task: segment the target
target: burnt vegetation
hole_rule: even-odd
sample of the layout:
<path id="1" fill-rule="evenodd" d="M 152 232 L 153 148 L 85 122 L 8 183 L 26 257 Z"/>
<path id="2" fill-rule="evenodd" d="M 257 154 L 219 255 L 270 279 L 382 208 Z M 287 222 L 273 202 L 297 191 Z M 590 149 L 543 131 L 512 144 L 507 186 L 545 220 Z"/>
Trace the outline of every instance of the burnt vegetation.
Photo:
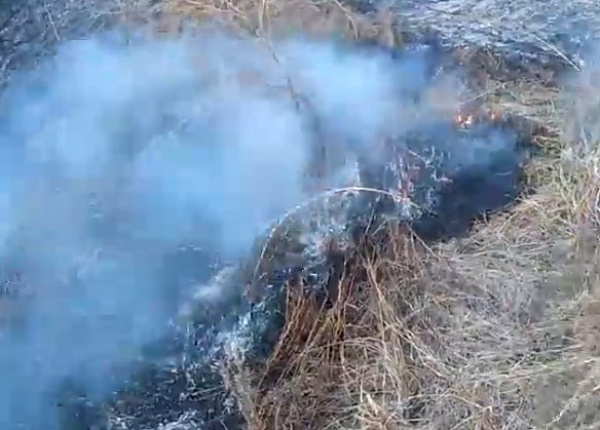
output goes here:
<path id="1" fill-rule="evenodd" d="M 184 429 L 278 428 L 280 420 L 293 428 L 322 428 L 347 400 L 338 391 L 348 376 L 347 362 L 377 353 L 367 339 L 379 323 L 371 305 L 389 307 L 376 312 L 394 312 L 406 331 L 427 329 L 429 322 L 410 315 L 420 299 L 420 288 L 432 288 L 427 277 L 428 245 L 467 235 L 475 222 L 509 207 L 527 191 L 524 168 L 537 149 L 533 141 L 540 130 L 527 121 L 501 117 L 480 106 L 449 119 L 385 139 L 376 157 L 353 146 L 348 151 L 357 151 L 359 186 L 327 193 L 274 226 L 265 238 L 258 240 L 253 255 L 219 283 L 220 303 L 197 301 L 185 321 L 152 346 L 116 394 L 100 402 L 83 398 L 60 407 L 68 430 L 94 428 L 159 429 L 162 423 L 175 423 Z M 416 381 L 394 381 L 409 384 L 406 404 L 398 405 L 399 418 L 412 426 L 428 418 L 427 402 L 415 400 L 426 394 Z M 186 259 L 201 263 L 198 253 L 192 250 L 177 253 L 167 271 L 168 278 L 208 282 L 193 275 L 201 265 L 180 263 Z M 415 346 L 395 338 L 394 354 L 416 355 Z M 327 151 L 316 144 L 313 162 L 328 166 Z M 319 242 L 317 251 L 309 249 L 315 243 L 307 243 L 307 231 Z M 480 145 L 497 145 L 496 152 L 484 146 L 479 154 L 472 148 Z M 476 163 L 463 158 L 464 151 L 473 151 Z M 328 173 L 322 168 L 308 171 L 319 171 L 323 181 Z M 310 392 L 314 384 L 319 384 L 318 392 Z M 286 388 L 291 381 L 300 385 Z M 227 340 L 218 337 L 229 332 Z M 402 284 L 384 286 L 389 282 Z"/>
<path id="2" fill-rule="evenodd" d="M 534 82 L 500 82 L 486 77 L 487 100 L 474 107 L 458 106 L 452 115 L 381 139 L 376 153 L 351 146 L 344 147 L 357 161 L 357 185 L 316 193 L 316 198 L 286 215 L 261 237 L 248 257 L 231 268 L 193 245 L 165 258 L 164 276 L 173 310 L 183 297 L 191 303 L 184 315 L 178 315 L 167 334 L 141 351 L 139 362 L 124 364 L 112 394 L 91 395 L 76 379 L 64 381 L 50 397 L 58 412 L 61 430 L 327 429 L 497 429 L 596 428 L 598 379 L 598 294 L 596 237 L 598 232 L 598 148 L 594 137 L 583 142 L 568 135 L 564 112 L 556 110 L 557 90 Z M 370 39 L 359 49 L 382 49 L 397 57 L 417 46 L 390 47 L 389 34 L 397 25 L 344 7 L 342 15 L 335 4 L 309 6 L 310 12 L 329 16 L 341 30 Z M 182 1 L 172 8 L 193 17 L 217 16 L 255 30 L 253 6 L 243 2 L 206 4 Z M 309 111 L 316 128 L 315 155 L 308 169 L 320 182 L 341 165 L 318 134 L 319 116 Z M 0 299 L 16 302 L 21 279 L 17 263 L 8 268 Z M 189 284 L 213 284 L 219 288 L 218 300 L 190 299 Z M 460 55 L 435 46 L 433 56 L 444 60 L 427 71 L 433 76 Z M 263 4 L 272 13 L 272 26 L 287 19 L 284 4 Z M 550 387 L 561 387 L 553 402 L 544 396 Z"/>

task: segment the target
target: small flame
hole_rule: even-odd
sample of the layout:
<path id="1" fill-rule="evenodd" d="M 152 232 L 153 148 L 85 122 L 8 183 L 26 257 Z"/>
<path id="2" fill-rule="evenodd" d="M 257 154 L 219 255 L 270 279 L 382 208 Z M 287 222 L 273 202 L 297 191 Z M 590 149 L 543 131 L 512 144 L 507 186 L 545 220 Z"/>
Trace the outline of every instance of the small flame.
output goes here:
<path id="1" fill-rule="evenodd" d="M 477 113 L 470 113 L 458 112 L 455 116 L 454 121 L 455 125 L 461 128 L 467 128 L 482 120 L 489 121 L 493 123 L 501 122 L 503 117 L 501 112 L 497 110 L 493 109 L 487 109 Z"/>
<path id="2" fill-rule="evenodd" d="M 497 122 L 502 120 L 502 116 L 501 112 L 494 110 L 490 109 L 488 113 L 489 117 L 492 122 Z"/>
<path id="3" fill-rule="evenodd" d="M 455 124 L 460 127 L 462 128 L 466 128 L 472 125 L 474 121 L 474 116 L 470 114 L 466 114 L 458 113 L 455 118 Z"/>

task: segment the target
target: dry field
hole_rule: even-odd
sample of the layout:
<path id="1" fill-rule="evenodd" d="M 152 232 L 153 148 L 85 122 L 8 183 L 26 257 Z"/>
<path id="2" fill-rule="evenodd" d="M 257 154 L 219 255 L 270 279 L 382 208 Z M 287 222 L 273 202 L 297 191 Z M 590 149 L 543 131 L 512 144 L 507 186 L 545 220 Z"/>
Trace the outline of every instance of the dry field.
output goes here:
<path id="1" fill-rule="evenodd" d="M 226 370 L 231 388 L 251 430 L 292 429 L 392 429 L 439 430 L 600 429 L 600 280 L 598 238 L 600 224 L 600 128 L 596 125 L 600 106 L 600 84 L 593 66 L 552 85 L 530 78 L 504 80 L 500 60 L 481 53 L 464 57 L 465 66 L 472 70 L 488 103 L 501 111 L 521 116 L 544 125 L 547 132 L 535 137 L 544 154 L 528 167 L 529 179 L 536 189 L 509 211 L 477 224 L 469 237 L 429 247 L 398 227 L 390 226 L 385 242 L 366 243 L 351 254 L 333 308 L 319 310 L 312 298 L 290 291 L 286 327 L 277 347 L 267 364 L 253 368 L 232 358 Z M 336 0 L 173 0 L 161 15 L 156 30 L 170 34 L 181 31 L 186 20 L 216 20 L 233 31 L 248 33 L 265 41 L 300 30 L 316 37 L 342 36 L 353 39 L 373 40 L 389 47 L 401 47 L 406 38 L 400 19 L 387 9 L 368 15 L 356 13 Z M 61 38 L 60 23 L 49 20 L 48 37 Z"/>

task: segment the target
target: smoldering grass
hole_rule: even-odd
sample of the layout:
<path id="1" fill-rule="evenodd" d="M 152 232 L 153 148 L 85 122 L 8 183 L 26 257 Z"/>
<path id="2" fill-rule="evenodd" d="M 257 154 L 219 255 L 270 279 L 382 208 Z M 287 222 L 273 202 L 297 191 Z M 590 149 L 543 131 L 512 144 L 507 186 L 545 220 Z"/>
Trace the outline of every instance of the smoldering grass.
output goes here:
<path id="1" fill-rule="evenodd" d="M 291 287 L 288 299 L 288 322 L 271 362 L 265 368 L 251 369 L 238 362 L 232 383 L 245 393 L 239 398 L 251 429 L 283 428 L 370 429 L 549 429 L 568 424 L 587 429 L 597 428 L 594 396 L 598 390 L 598 335 L 593 333 L 598 320 L 599 285 L 597 275 L 598 250 L 595 241 L 600 227 L 598 149 L 598 137 L 575 138 L 594 124 L 590 105 L 581 98 L 568 106 L 562 103 L 563 91 L 529 80 L 507 83 L 488 80 L 484 97 L 502 112 L 523 116 L 543 126 L 547 131 L 535 137 L 544 154 L 530 163 L 527 173 L 536 193 L 524 197 L 510 211 L 478 223 L 470 237 L 419 250 L 418 257 L 401 244 L 413 241 L 402 233 L 375 254 L 358 250 L 353 271 L 363 273 L 357 280 L 350 269 L 341 282 L 333 309 L 320 309 L 313 300 Z M 326 21 L 334 28 L 348 29 L 345 23 Z M 252 12 L 233 10 L 252 21 Z M 304 9 L 324 7 L 303 1 Z M 287 7 L 280 2 L 269 2 L 269 7 Z M 272 229 L 269 237 L 284 224 L 283 220 Z M 594 84 L 587 91 L 599 93 Z M 286 11 L 272 16 L 278 20 Z"/>
<path id="2" fill-rule="evenodd" d="M 504 83 L 489 82 L 491 99 L 504 111 L 513 111 L 545 124 L 556 133 L 539 137 L 547 155 L 533 163 L 528 173 L 536 184 L 536 195 L 528 196 L 508 212 L 478 224 L 470 237 L 428 249 L 419 246 L 409 234 L 391 230 L 390 239 L 382 249 L 355 249 L 349 256 L 356 264 L 344 274 L 333 309 L 321 309 L 311 297 L 299 293 L 299 288 L 289 288 L 288 323 L 277 350 L 266 368 L 250 369 L 232 359 L 229 377 L 251 429 L 276 428 L 415 429 L 548 429 L 568 423 L 583 429 L 597 428 L 597 421 L 585 416 L 598 390 L 597 332 L 599 285 L 597 277 L 600 175 L 598 165 L 598 136 L 586 134 L 586 139 L 572 139 L 594 123 L 590 105 L 575 104 L 581 109 L 569 112 L 559 110 L 559 92 L 532 82 Z M 221 14 L 263 33 L 282 15 L 302 23 L 307 15 L 324 17 L 327 6 L 336 11 L 338 4 L 305 2 L 260 2 L 260 14 L 255 13 L 256 4 L 237 2 L 185 2 L 203 15 Z M 332 27 L 358 36 L 390 33 L 390 29 L 359 17 L 351 19 L 340 9 L 320 21 L 328 32 Z M 268 238 L 289 218 L 312 205 L 309 201 L 276 224 Z M 574 117 L 579 123 L 565 126 Z M 591 94 L 600 93 L 592 84 Z M 553 392 L 550 400 L 543 392 Z"/>

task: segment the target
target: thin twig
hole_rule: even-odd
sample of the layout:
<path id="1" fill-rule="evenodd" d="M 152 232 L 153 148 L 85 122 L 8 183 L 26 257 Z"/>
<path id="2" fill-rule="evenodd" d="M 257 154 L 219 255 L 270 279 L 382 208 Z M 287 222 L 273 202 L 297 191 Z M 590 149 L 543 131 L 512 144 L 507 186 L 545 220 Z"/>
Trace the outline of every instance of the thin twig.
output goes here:
<path id="1" fill-rule="evenodd" d="M 568 63 L 574 69 L 579 72 L 581 71 L 581 68 L 570 59 L 566 54 L 561 51 L 554 45 L 553 45 L 538 35 L 534 33 L 532 33 L 533 37 L 534 37 L 539 41 L 556 53 L 557 55 Z"/>

